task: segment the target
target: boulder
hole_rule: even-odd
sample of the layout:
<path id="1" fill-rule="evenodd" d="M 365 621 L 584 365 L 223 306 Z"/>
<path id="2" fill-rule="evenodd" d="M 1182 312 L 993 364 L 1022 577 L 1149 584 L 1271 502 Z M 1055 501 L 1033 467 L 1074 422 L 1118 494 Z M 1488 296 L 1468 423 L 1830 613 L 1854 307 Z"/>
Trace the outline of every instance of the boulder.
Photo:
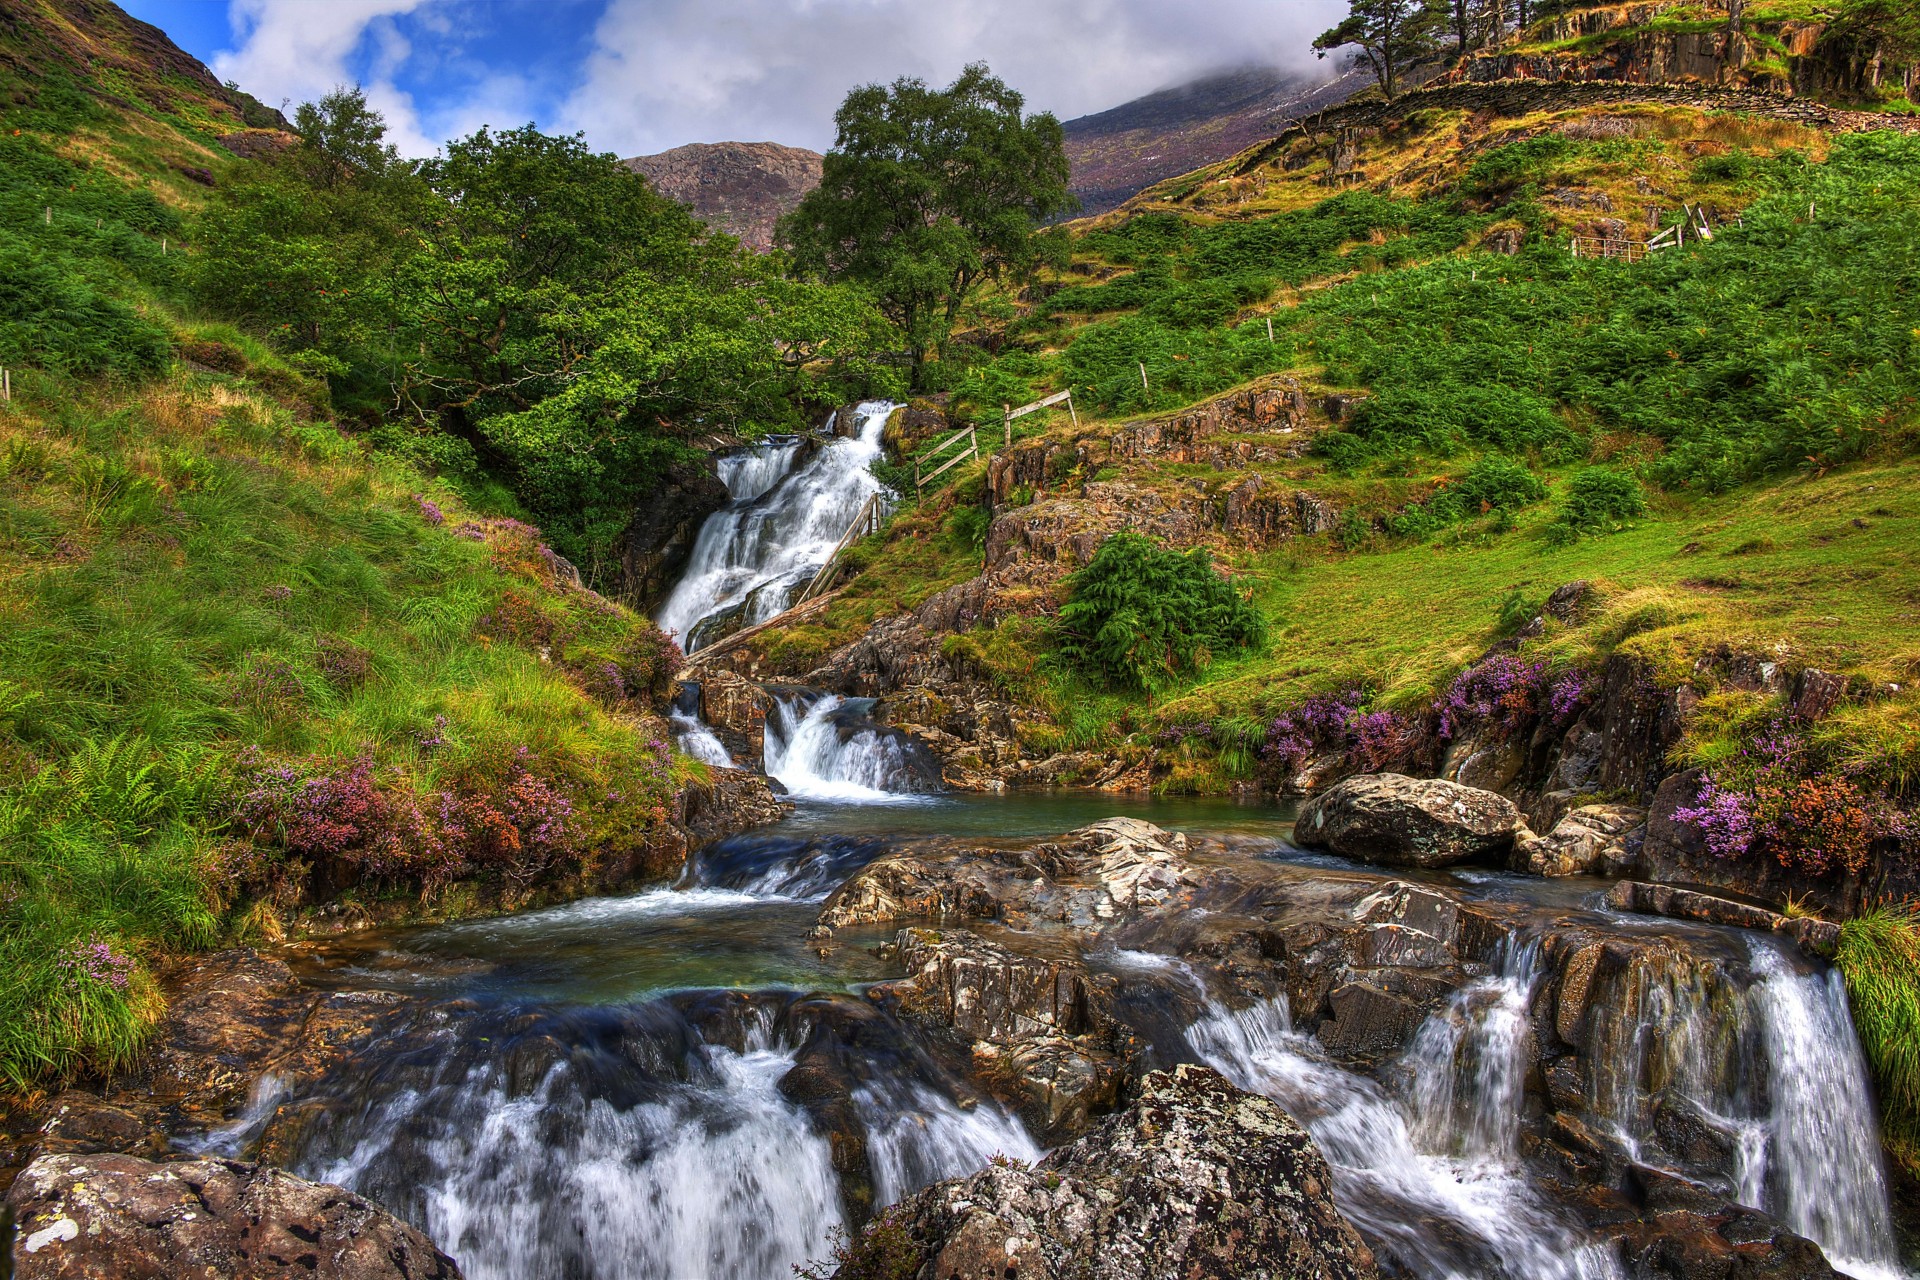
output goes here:
<path id="1" fill-rule="evenodd" d="M 1295 821 L 1294 840 L 1303 846 L 1321 848 L 1358 860 L 1398 866 L 1442 867 L 1466 860 L 1507 854 L 1526 827 L 1514 803 L 1495 793 L 1436 779 L 1415 779 L 1391 773 L 1351 776 L 1307 803 Z"/>
<path id="2" fill-rule="evenodd" d="M 1305 1131 L 1273 1102 L 1241 1091 L 1207 1068 L 1185 1066 L 1145 1077 L 1133 1105 L 1030 1169 L 1004 1160 L 969 1178 L 936 1184 L 888 1211 L 879 1229 L 857 1240 L 835 1274 L 844 1280 L 875 1274 L 883 1258 L 903 1264 L 888 1274 L 959 1280 L 999 1280 L 1010 1275 L 1051 1280 L 1134 1280 L 1138 1277 L 1241 1277 L 1247 1280 L 1371 1280 L 1379 1274 L 1372 1254 L 1334 1204 L 1330 1171 Z"/>
<path id="3" fill-rule="evenodd" d="M 1631 805 L 1587 805 L 1568 812 L 1546 836 L 1528 836 L 1516 842 L 1513 862 L 1515 869 L 1549 877 L 1584 875 L 1620 875 L 1633 868 L 1645 837 L 1646 810 Z"/>
<path id="4" fill-rule="evenodd" d="M 245 1280 L 298 1276 L 305 1280 L 458 1280 L 460 1270 L 426 1236 L 371 1202 L 338 1187 L 310 1182 L 265 1166 L 224 1159 L 158 1163 L 124 1155 L 43 1155 L 20 1173 L 6 1199 L 18 1222 L 13 1273 L 21 1280 Z"/>

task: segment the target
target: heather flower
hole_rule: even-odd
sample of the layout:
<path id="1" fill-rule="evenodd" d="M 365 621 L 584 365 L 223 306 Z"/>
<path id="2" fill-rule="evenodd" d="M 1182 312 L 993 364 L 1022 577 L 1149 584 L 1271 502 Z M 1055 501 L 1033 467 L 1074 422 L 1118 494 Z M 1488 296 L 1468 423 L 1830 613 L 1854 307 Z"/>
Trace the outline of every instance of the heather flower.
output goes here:
<path id="1" fill-rule="evenodd" d="M 71 979 L 82 979 L 108 987 L 123 994 L 128 988 L 136 968 L 136 960 L 115 950 L 111 943 L 95 937 L 65 953 L 57 959 L 56 966 Z"/>
<path id="2" fill-rule="evenodd" d="M 1556 724 L 1563 724 L 1569 721 L 1590 702 L 1595 692 L 1588 673 L 1576 668 L 1565 671 L 1555 678 L 1549 690 L 1548 706 L 1551 717 Z"/>
<path id="3" fill-rule="evenodd" d="M 471 521 L 464 521 L 453 530 L 455 536 L 463 539 L 484 542 L 487 535 L 486 527 L 479 522 Z"/>
<path id="4" fill-rule="evenodd" d="M 293 594 L 292 588 L 284 584 L 272 584 L 263 589 L 262 594 L 263 598 L 270 603 L 279 604 L 290 600 Z"/>
<path id="5" fill-rule="evenodd" d="M 317 644 L 316 666 L 331 685 L 342 691 L 351 691 L 363 684 L 371 672 L 373 655 L 370 651 L 343 639 L 332 637 L 321 637 Z"/>
<path id="6" fill-rule="evenodd" d="M 1734 791 L 1726 789 L 1709 777 L 1702 785 L 1694 806 L 1675 810 L 1675 820 L 1695 827 L 1701 834 L 1708 852 L 1719 859 L 1745 857 L 1756 839 L 1756 824 L 1745 797 Z"/>
<path id="7" fill-rule="evenodd" d="M 1457 676 L 1439 702 L 1441 737 L 1451 739 L 1481 724 L 1491 724 L 1504 736 L 1518 731 L 1535 713 L 1545 665 L 1508 654 L 1495 654 Z"/>
<path id="8" fill-rule="evenodd" d="M 1278 714 L 1269 724 L 1262 753 L 1282 774 L 1290 777 L 1298 773 L 1310 757 L 1318 752 L 1347 747 L 1351 723 L 1364 699 L 1362 690 L 1350 689 L 1338 695 L 1316 695 Z"/>
<path id="9" fill-rule="evenodd" d="M 428 524 L 436 526 L 442 525 L 445 520 L 444 513 L 434 502 L 422 495 L 416 494 L 414 500 L 421 516 Z"/>
<path id="10" fill-rule="evenodd" d="M 447 745 L 446 731 L 449 719 L 443 714 L 437 714 L 434 719 L 433 728 L 417 740 L 417 745 L 424 751 L 431 752 Z"/>
<path id="11" fill-rule="evenodd" d="M 1399 714 L 1389 710 L 1379 710 L 1373 712 L 1358 714 L 1350 721 L 1349 728 L 1353 743 L 1351 754 L 1362 769 L 1376 772 L 1402 755 L 1412 728 Z"/>

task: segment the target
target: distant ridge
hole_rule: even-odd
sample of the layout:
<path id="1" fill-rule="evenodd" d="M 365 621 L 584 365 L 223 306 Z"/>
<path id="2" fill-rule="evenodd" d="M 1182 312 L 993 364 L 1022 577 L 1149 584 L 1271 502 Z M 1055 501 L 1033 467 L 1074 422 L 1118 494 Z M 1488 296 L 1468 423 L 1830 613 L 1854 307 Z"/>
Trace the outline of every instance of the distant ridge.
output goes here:
<path id="1" fill-rule="evenodd" d="M 1072 166 L 1072 185 L 1085 214 L 1097 214 L 1116 207 L 1148 186 L 1222 160 L 1280 131 L 1288 121 L 1345 101 L 1372 82 L 1369 76 L 1355 70 L 1335 77 L 1317 72 L 1291 72 L 1269 67 L 1247 67 L 1213 74 L 1065 124 L 1067 154 Z"/>
<path id="2" fill-rule="evenodd" d="M 623 163 L 646 178 L 658 192 L 686 205 L 715 229 L 733 235 L 762 251 L 771 247 L 775 223 L 821 182 L 822 157 L 819 153 L 769 142 L 754 143 L 726 142 L 688 144 L 657 154 L 626 159 Z"/>

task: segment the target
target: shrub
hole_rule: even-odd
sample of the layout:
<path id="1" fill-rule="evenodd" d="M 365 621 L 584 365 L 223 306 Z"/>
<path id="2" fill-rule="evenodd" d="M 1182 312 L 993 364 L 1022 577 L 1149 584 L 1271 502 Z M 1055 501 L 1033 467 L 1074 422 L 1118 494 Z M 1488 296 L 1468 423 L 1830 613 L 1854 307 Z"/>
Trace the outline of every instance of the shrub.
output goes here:
<path id="1" fill-rule="evenodd" d="M 1100 684 L 1148 692 L 1208 664 L 1216 654 L 1260 644 L 1266 635 L 1263 618 L 1213 567 L 1204 550 L 1181 553 L 1161 548 L 1139 533 L 1123 532 L 1106 539 L 1090 563 L 1070 578 L 1071 597 L 1058 616 L 1059 650 L 1069 662 Z"/>
<path id="2" fill-rule="evenodd" d="M 1499 737 L 1509 737 L 1528 724 L 1538 712 L 1544 683 L 1545 666 L 1510 654 L 1495 654 L 1458 674 L 1438 703 L 1441 737 L 1453 739 L 1479 726 L 1489 726 Z"/>
<path id="3" fill-rule="evenodd" d="M 1609 467 L 1589 467 L 1577 472 L 1568 482 L 1557 520 L 1564 526 L 1582 532 L 1600 532 L 1622 521 L 1644 515 L 1647 508 L 1640 483 L 1630 474 Z"/>

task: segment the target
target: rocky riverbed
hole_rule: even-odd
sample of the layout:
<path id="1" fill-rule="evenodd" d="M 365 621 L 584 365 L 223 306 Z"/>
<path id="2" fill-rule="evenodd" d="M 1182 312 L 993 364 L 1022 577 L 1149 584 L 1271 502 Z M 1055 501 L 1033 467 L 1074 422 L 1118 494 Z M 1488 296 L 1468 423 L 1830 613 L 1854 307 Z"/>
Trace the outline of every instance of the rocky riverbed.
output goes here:
<path id="1" fill-rule="evenodd" d="M 301 948 L 213 955 L 173 975 L 178 995 L 147 1062 L 120 1078 L 51 1098 L 15 1124 L 13 1205 L 40 1241 L 22 1275 L 94 1274 L 48 1268 L 75 1243 L 54 1237 L 164 1162 L 171 1178 L 234 1189 L 215 1205 L 223 1241 L 305 1225 L 309 1198 L 331 1196 L 334 1253 L 410 1259 L 414 1230 L 471 1276 L 777 1276 L 806 1261 L 831 1269 L 834 1228 L 856 1231 L 847 1277 L 862 1248 L 906 1249 L 924 1275 L 984 1265 L 984 1239 L 1017 1240 L 1022 1274 L 1117 1275 L 1123 1240 L 1148 1270 L 1200 1274 L 1552 1277 L 1814 1277 L 1901 1275 L 1869 1093 L 1837 980 L 1789 934 L 1649 916 L 1590 880 L 1542 881 L 1478 867 L 1382 871 L 1255 834 L 1173 833 L 1138 818 L 1106 820 L 1053 839 L 754 833 L 703 849 L 682 886 L 437 929 L 365 933 Z M 1242 1231 L 1190 1210 L 1211 1195 L 1255 1208 Z"/>

